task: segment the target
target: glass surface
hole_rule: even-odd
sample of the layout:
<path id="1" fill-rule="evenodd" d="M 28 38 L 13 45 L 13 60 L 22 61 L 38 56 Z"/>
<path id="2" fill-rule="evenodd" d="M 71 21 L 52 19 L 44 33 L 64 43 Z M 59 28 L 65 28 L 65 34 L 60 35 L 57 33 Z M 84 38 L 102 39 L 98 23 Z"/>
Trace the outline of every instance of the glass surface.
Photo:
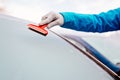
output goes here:
<path id="1" fill-rule="evenodd" d="M 112 63 L 110 59 L 109 61 L 108 57 L 107 59 L 105 55 L 100 52 L 96 50 L 96 47 L 94 47 L 82 39 L 81 37 L 69 34 L 64 34 L 66 35 L 62 35 L 66 40 L 75 46 L 77 46 L 75 47 L 81 50 L 79 51 L 83 51 L 82 52 L 93 60 L 95 59 L 90 56 L 94 56 L 97 60 L 94 61 L 96 62 L 98 60 L 104 64 L 104 65 L 98 64 L 99 65 L 102 67 L 105 65 L 109 68 L 112 70 L 111 72 L 110 70 L 110 74 L 113 70 L 114 72 L 118 72 L 116 71 L 120 70 L 120 67 L 119 67 L 115 64 Z M 109 70 L 107 68 L 103 68 L 107 71 Z M 89 38 L 88 39 L 89 41 Z M 98 45 L 99 47 L 99 44 Z"/>
<path id="2" fill-rule="evenodd" d="M 75 48 L 61 38 L 49 31 L 49 33 L 46 37 L 32 31 L 28 29 L 26 25 L 30 22 L 3 15 L 0 15 L 0 80 L 113 80 L 113 78 L 109 75 L 102 69 L 92 61 Z"/>
<path id="3" fill-rule="evenodd" d="M 100 36 L 96 37 L 95 36 L 91 37 L 87 37 L 89 38 L 85 37 L 83 39 L 89 43 L 91 45 L 105 56 L 110 60 L 115 63 L 116 63 L 116 61 L 120 62 L 120 37 L 119 39 L 120 34 L 118 33 L 119 34 L 109 36 L 107 37 L 98 37 Z"/>

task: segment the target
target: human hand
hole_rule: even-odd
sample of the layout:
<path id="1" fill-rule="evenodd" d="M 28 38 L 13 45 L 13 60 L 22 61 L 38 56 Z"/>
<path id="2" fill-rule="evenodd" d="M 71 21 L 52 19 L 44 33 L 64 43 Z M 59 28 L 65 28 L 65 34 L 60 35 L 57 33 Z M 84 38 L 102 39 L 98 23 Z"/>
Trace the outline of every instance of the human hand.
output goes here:
<path id="1" fill-rule="evenodd" d="M 49 13 L 42 17 L 41 22 L 40 21 L 39 25 L 49 24 L 47 26 L 48 29 L 54 26 L 58 25 L 62 26 L 60 25 L 63 25 L 64 21 L 63 16 L 59 13 L 53 12 L 49 12 Z"/>

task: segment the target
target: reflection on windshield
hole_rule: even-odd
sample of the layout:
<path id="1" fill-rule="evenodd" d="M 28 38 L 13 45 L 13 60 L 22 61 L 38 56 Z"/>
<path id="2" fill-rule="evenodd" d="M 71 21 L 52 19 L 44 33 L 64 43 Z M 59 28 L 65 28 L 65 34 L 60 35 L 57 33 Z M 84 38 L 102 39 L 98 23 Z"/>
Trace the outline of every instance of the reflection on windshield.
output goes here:
<path id="1" fill-rule="evenodd" d="M 120 70 L 120 68 L 115 65 L 105 57 L 99 52 L 94 48 L 82 39 L 79 37 L 71 35 L 61 35 L 63 36 L 59 36 L 61 37 L 65 40 L 71 44 L 76 48 L 86 55 L 90 58 L 105 70 L 111 75 L 117 79 L 118 80 L 120 79 L 118 75 L 119 74 L 115 74 Z"/>

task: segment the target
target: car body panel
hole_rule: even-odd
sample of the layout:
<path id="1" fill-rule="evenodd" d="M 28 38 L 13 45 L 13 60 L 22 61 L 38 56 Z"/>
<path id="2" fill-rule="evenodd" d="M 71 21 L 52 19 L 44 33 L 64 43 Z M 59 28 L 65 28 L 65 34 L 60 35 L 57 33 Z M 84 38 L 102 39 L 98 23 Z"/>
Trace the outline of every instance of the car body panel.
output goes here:
<path id="1" fill-rule="evenodd" d="M 0 37 L 1 35 L 0 42 L 0 80 L 114 80 L 111 76 L 95 63 L 81 52 L 61 38 L 50 31 L 48 29 L 48 34 L 47 36 L 43 36 L 28 29 L 27 24 L 31 23 L 31 22 L 23 20 L 8 16 L 4 15 L 0 15 Z"/>

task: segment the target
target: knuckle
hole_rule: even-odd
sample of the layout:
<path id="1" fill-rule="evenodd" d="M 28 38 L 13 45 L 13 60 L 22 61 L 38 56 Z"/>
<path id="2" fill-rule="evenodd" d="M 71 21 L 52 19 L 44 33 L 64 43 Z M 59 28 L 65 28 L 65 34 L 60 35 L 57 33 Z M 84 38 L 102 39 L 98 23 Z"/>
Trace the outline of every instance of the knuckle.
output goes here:
<path id="1" fill-rule="evenodd" d="M 60 23 L 57 19 L 56 24 L 60 24 Z"/>
<path id="2" fill-rule="evenodd" d="M 51 20 L 52 19 L 48 18 L 47 17 L 46 22 L 51 22 Z"/>

